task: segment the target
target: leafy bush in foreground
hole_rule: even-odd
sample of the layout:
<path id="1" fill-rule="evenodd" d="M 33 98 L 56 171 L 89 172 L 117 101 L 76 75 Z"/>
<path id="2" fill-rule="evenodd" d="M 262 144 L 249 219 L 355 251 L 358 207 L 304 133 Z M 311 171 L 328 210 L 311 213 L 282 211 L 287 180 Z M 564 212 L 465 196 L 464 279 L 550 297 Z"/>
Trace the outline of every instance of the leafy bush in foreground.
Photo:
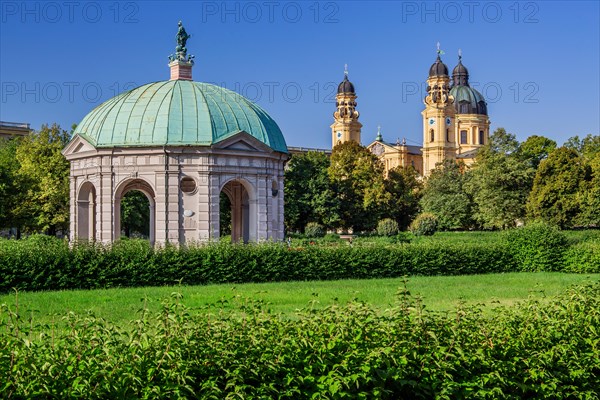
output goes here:
<path id="1" fill-rule="evenodd" d="M 0 311 L 0 397 L 5 398 L 222 398 L 352 398 L 427 399 L 488 398 L 492 399 L 553 398 L 593 399 L 600 395 L 600 348 L 597 341 L 600 328 L 600 282 L 575 288 L 546 304 L 531 300 L 515 308 L 501 309 L 491 317 L 484 317 L 478 308 L 460 308 L 454 314 L 429 313 L 404 290 L 399 293 L 399 306 L 380 315 L 364 304 L 356 303 L 319 310 L 306 309 L 295 319 L 284 319 L 269 313 L 264 304 L 239 300 L 234 311 L 215 307 L 210 315 L 195 315 L 183 306 L 177 294 L 163 303 L 162 311 L 153 316 L 144 310 L 131 329 L 122 329 L 93 316 L 66 315 L 69 329 L 57 332 L 50 327 L 36 327 L 13 307 L 1 306 Z"/>

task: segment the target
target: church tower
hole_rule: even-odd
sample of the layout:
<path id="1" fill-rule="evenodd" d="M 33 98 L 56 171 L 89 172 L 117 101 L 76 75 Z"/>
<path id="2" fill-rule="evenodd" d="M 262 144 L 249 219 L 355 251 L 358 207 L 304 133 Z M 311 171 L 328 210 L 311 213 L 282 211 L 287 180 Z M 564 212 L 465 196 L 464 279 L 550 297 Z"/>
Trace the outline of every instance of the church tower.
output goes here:
<path id="1" fill-rule="evenodd" d="M 361 140 L 361 132 L 362 124 L 358 121 L 359 113 L 356 109 L 356 95 L 354 86 L 348 79 L 348 72 L 346 66 L 344 80 L 338 86 L 336 98 L 336 105 L 337 109 L 334 113 L 334 122 L 331 126 L 332 132 L 332 148 L 336 145 L 348 141 L 354 141 L 360 144 Z"/>
<path id="2" fill-rule="evenodd" d="M 487 105 L 483 96 L 476 90 L 469 85 L 469 74 L 467 69 L 462 63 L 462 55 L 459 49 L 459 58 L 457 66 L 453 70 L 453 81 L 450 94 L 454 99 L 454 107 L 456 112 L 455 135 L 458 157 L 462 159 L 468 164 L 472 163 L 476 152 L 479 148 L 488 143 L 490 122 L 487 109 Z"/>
<path id="3" fill-rule="evenodd" d="M 423 120 L 423 146 L 422 150 L 423 158 L 423 171 L 426 177 L 434 169 L 437 163 L 443 162 L 444 159 L 455 159 L 457 151 L 455 133 L 455 114 L 454 99 L 450 92 L 450 80 L 447 66 L 442 62 L 438 43 L 437 59 L 430 68 L 427 83 L 427 95 L 424 100 L 425 108 L 422 112 Z"/>

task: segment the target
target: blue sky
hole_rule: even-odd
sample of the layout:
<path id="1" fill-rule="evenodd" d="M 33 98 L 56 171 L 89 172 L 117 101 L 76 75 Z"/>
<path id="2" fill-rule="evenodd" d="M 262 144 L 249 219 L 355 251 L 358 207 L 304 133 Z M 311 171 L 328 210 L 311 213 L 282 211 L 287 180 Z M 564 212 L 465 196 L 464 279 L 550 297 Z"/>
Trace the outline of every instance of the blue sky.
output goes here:
<path id="1" fill-rule="evenodd" d="M 441 43 L 444 61 L 451 70 L 456 64 L 459 47 L 473 84 L 486 98 L 493 130 L 502 126 L 522 140 L 533 134 L 544 135 L 562 143 L 572 135 L 600 134 L 600 2 L 527 1 L 523 2 L 473 1 L 428 2 L 296 1 L 195 2 L 131 1 L 66 1 L 28 2 L 3 0 L 0 5 L 0 121 L 30 122 L 35 129 L 43 123 L 59 122 L 65 129 L 78 122 L 98 104 L 125 90 L 145 83 L 169 79 L 168 55 L 174 52 L 177 23 L 180 19 L 192 37 L 186 45 L 197 61 L 193 71 L 194 80 L 218 84 L 237 91 L 258 103 L 279 123 L 289 146 L 330 148 L 331 140 L 330 126 L 335 105 L 334 89 L 343 78 L 344 64 L 348 64 L 350 80 L 355 84 L 363 126 L 362 139 L 364 145 L 375 139 L 378 124 L 388 142 L 404 137 L 414 144 L 422 143 L 422 101 L 428 70 L 436 56 L 436 41 Z"/>

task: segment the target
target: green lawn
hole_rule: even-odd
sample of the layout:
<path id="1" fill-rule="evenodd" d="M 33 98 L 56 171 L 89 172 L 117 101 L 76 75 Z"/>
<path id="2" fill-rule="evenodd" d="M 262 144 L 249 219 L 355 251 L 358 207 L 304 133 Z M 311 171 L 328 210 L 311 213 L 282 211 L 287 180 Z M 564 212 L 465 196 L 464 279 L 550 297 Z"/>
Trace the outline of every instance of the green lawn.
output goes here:
<path id="1" fill-rule="evenodd" d="M 209 308 L 213 309 L 219 305 L 229 309 L 250 301 L 263 301 L 272 312 L 292 318 L 296 310 L 309 307 L 323 307 L 337 303 L 345 303 L 354 299 L 368 303 L 382 311 L 395 305 L 398 289 L 405 287 L 402 279 L 363 280 L 292 282 L 256 284 L 160 287 L 130 288 L 86 291 L 24 292 L 0 296 L 0 304 L 6 304 L 14 311 L 18 300 L 19 314 L 26 319 L 33 315 L 35 324 L 59 323 L 62 316 L 71 311 L 84 315 L 89 309 L 97 316 L 123 326 L 135 318 L 145 299 L 150 310 L 157 310 L 160 306 L 160 301 L 175 292 L 183 294 L 183 303 L 190 308 L 204 312 Z M 485 311 L 499 305 L 510 306 L 531 296 L 541 299 L 556 295 L 571 285 L 600 280 L 600 274 L 530 273 L 508 273 L 483 275 L 441 277 L 410 277 L 406 286 L 413 296 L 419 296 L 428 309 L 439 311 L 452 310 L 463 301 L 467 304 L 481 304 Z M 3 311 L 0 319 L 7 318 Z"/>

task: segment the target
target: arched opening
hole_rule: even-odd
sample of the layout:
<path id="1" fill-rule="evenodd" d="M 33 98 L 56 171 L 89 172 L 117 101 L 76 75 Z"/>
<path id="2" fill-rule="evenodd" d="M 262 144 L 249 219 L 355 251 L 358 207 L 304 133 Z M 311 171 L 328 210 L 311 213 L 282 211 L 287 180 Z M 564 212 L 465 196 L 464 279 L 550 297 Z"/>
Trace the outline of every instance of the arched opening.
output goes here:
<path id="1" fill-rule="evenodd" d="M 76 240 L 93 241 L 96 239 L 96 191 L 94 185 L 90 182 L 86 182 L 80 187 L 77 199 L 77 212 L 76 219 L 77 223 L 76 230 Z"/>
<path id="2" fill-rule="evenodd" d="M 115 240 L 124 236 L 145 238 L 149 240 L 152 245 L 155 241 L 155 196 L 154 191 L 148 183 L 139 179 L 132 179 L 121 184 L 115 193 L 114 202 L 114 236 Z"/>
<path id="3" fill-rule="evenodd" d="M 120 211 L 121 233 L 121 237 L 149 239 L 150 231 L 150 202 L 143 192 L 134 189 L 127 192 L 121 197 Z"/>
<path id="4" fill-rule="evenodd" d="M 228 218 L 231 223 L 219 231 L 223 237 L 229 230 L 232 242 L 240 242 L 247 243 L 255 239 L 256 233 L 256 206 L 253 201 L 253 197 L 249 191 L 250 185 L 245 182 L 238 180 L 234 180 L 226 183 L 223 187 L 220 194 L 220 221 L 226 224 Z"/>

